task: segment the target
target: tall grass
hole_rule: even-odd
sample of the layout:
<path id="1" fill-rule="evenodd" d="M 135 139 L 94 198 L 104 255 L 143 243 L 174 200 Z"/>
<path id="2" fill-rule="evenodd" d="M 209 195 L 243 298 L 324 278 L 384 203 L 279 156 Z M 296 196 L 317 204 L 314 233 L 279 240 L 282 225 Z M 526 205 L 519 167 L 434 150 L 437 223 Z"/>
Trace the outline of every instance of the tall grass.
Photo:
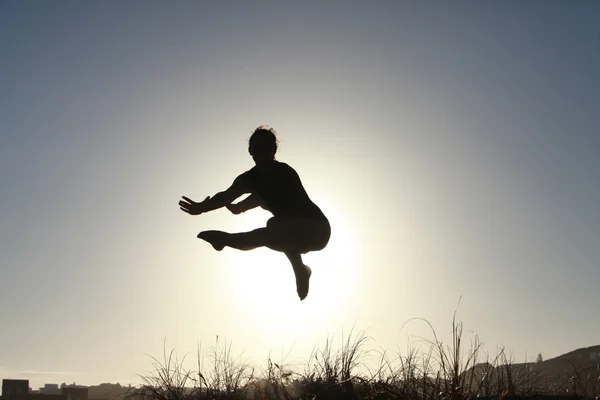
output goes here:
<path id="1" fill-rule="evenodd" d="M 302 388 L 301 397 L 306 398 L 324 397 L 328 398 L 341 397 L 352 397 L 356 396 L 355 383 L 361 380 L 361 376 L 354 373 L 361 363 L 368 355 L 369 351 L 366 347 L 370 339 L 363 331 L 355 335 L 352 330 L 346 339 L 342 338 L 341 348 L 333 350 L 333 338 L 328 337 L 323 348 L 314 349 L 297 381 Z"/>
<path id="2" fill-rule="evenodd" d="M 439 400 L 540 398 L 535 396 L 565 395 L 574 398 L 598 399 L 600 395 L 600 366 L 593 370 L 575 371 L 567 378 L 546 376 L 532 363 L 516 364 L 503 347 L 493 359 L 484 350 L 477 334 L 465 343 L 462 323 L 457 321 L 455 312 L 453 316 L 451 342 L 447 344 L 440 341 L 434 327 L 426 320 L 419 318 L 408 320 L 425 322 L 431 330 L 433 339 L 421 339 L 419 348 L 410 348 L 391 357 L 387 350 L 377 350 L 371 346 L 374 341 L 363 332 L 350 332 L 346 337 L 342 336 L 339 346 L 335 346 L 335 337 L 327 337 L 323 346 L 314 348 L 307 360 L 296 365 L 282 361 L 278 363 L 268 357 L 266 367 L 260 371 L 232 355 L 231 342 L 220 345 L 218 339 L 205 356 L 198 350 L 198 369 L 194 371 L 185 369 L 174 352 L 164 351 L 162 362 L 152 357 L 153 370 L 142 377 L 144 384 L 127 394 L 130 400 L 177 400 L 232 399 L 288 400 L 297 399 L 396 399 Z M 204 359 L 210 362 L 205 368 Z"/>
<path id="3" fill-rule="evenodd" d="M 255 379 L 253 367 L 240 361 L 240 356 L 234 357 L 231 352 L 231 342 L 219 346 L 219 340 L 217 336 L 215 345 L 208 349 L 208 357 L 210 364 L 209 368 L 204 368 L 204 358 L 199 347 L 197 354 L 197 361 L 198 369 L 194 371 L 184 367 L 186 356 L 180 362 L 174 349 L 167 353 L 165 344 L 162 362 L 151 355 L 153 370 L 144 375 L 140 375 L 142 382 L 141 387 L 132 389 L 126 396 L 128 400 L 191 400 L 214 399 L 246 399 L 249 386 Z"/>

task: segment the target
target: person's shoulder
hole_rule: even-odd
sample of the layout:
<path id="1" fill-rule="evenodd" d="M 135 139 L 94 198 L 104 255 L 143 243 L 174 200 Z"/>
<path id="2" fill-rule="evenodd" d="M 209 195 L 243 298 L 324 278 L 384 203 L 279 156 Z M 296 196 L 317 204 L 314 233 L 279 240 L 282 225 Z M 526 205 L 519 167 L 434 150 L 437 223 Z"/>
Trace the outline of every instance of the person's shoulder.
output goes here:
<path id="1" fill-rule="evenodd" d="M 291 177 L 297 177 L 298 175 L 297 171 L 291 166 L 288 164 L 284 162 L 277 161 L 278 169 L 280 172 L 286 176 Z"/>
<path id="2" fill-rule="evenodd" d="M 287 163 L 276 160 L 275 162 L 278 168 L 284 170 L 289 170 L 294 171 L 294 168 L 292 167 L 288 164 Z"/>
<path id="3" fill-rule="evenodd" d="M 256 167 L 254 167 L 248 170 L 247 170 L 239 175 L 236 179 L 245 181 L 252 178 L 256 173 Z"/>

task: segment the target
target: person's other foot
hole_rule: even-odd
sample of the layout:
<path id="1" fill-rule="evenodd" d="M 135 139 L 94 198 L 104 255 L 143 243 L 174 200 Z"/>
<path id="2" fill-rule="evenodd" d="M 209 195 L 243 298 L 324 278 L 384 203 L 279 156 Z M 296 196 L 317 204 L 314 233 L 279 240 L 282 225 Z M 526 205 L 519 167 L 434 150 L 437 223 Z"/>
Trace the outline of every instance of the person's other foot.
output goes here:
<path id="1" fill-rule="evenodd" d="M 206 241 L 212 245 L 215 250 L 220 251 L 225 247 L 225 240 L 228 234 L 225 232 L 214 230 L 208 231 L 203 231 L 198 234 L 197 237 Z"/>
<path id="2" fill-rule="evenodd" d="M 296 280 L 297 292 L 300 300 L 304 300 L 308 294 L 309 288 L 309 283 L 312 272 L 310 268 L 305 265 L 300 266 L 294 269 Z"/>

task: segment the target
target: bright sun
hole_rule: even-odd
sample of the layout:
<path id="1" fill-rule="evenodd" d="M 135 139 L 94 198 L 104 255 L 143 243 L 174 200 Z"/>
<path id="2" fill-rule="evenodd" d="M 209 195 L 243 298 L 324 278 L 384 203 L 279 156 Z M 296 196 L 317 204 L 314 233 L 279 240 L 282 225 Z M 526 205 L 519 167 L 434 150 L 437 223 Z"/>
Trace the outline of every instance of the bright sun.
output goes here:
<path id="1" fill-rule="evenodd" d="M 299 334 L 330 317 L 333 309 L 339 312 L 348 308 L 349 298 L 356 292 L 357 274 L 354 234 L 339 216 L 327 214 L 332 226 L 332 234 L 329 244 L 324 250 L 303 255 L 305 264 L 310 266 L 313 271 L 308 298 L 301 302 L 296 293 L 294 274 L 288 260 L 284 254 L 264 248 L 247 251 L 242 251 L 226 248 L 222 253 L 223 266 L 221 270 L 227 277 L 229 288 L 236 297 L 236 303 L 240 316 L 271 331 L 277 330 L 282 334 Z M 250 212 L 238 224 L 234 224 L 232 232 L 245 231 L 258 227 L 264 226 L 271 214 Z"/>

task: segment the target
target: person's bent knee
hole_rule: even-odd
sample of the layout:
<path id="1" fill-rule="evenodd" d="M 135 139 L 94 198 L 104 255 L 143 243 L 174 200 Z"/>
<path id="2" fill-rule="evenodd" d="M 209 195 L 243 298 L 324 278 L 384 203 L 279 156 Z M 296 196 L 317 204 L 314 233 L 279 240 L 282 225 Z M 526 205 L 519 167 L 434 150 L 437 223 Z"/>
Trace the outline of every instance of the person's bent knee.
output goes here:
<path id="1" fill-rule="evenodd" d="M 270 229 L 277 229 L 281 227 L 281 224 L 278 218 L 276 217 L 271 217 L 267 222 L 266 227 Z"/>
<path id="2" fill-rule="evenodd" d="M 329 241 L 331 234 L 331 228 L 329 222 L 325 220 L 321 223 L 320 223 L 318 228 L 315 233 L 314 238 L 315 240 L 314 245 L 314 249 L 311 251 L 318 251 L 324 249 L 327 245 Z"/>
<path id="3" fill-rule="evenodd" d="M 331 234 L 331 229 L 328 220 L 319 220 L 315 221 L 312 227 L 310 236 L 307 239 L 304 245 L 302 252 L 304 254 L 313 251 L 319 251 L 325 248 L 329 241 Z"/>

